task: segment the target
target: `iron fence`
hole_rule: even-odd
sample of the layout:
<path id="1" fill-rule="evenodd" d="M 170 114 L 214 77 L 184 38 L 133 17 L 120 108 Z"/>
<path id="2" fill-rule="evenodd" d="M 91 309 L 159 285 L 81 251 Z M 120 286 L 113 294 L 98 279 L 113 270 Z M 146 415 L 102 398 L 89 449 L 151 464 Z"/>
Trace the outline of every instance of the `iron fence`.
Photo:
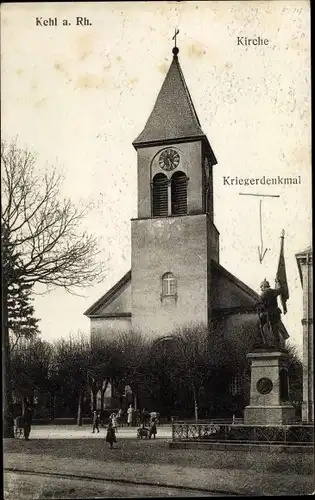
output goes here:
<path id="1" fill-rule="evenodd" d="M 291 425 L 264 425 L 260 426 L 254 425 L 245 425 L 242 423 L 223 423 L 213 421 L 193 423 L 185 422 L 176 422 L 172 421 L 172 441 L 195 441 L 226 442 L 278 444 L 284 443 L 289 444 L 312 444 L 314 441 L 314 429 L 312 425 L 293 424 Z"/>

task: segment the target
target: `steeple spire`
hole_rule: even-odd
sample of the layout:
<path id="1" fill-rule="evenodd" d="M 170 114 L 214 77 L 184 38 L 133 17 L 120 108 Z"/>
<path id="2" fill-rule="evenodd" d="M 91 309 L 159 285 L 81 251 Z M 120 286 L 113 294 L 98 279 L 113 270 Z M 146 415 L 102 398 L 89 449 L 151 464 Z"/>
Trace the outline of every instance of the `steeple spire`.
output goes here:
<path id="1" fill-rule="evenodd" d="M 202 140 L 205 144 L 209 152 L 211 164 L 215 165 L 217 161 L 207 138 L 202 129 L 179 62 L 178 56 L 179 50 L 177 46 L 177 36 L 180 30 L 176 29 L 173 38 L 175 41 L 175 45 L 172 50 L 173 54 L 173 59 L 165 78 L 151 113 L 143 130 L 133 143 L 135 148 L 157 144 L 170 144 L 176 142 L 181 142 L 198 140 Z"/>

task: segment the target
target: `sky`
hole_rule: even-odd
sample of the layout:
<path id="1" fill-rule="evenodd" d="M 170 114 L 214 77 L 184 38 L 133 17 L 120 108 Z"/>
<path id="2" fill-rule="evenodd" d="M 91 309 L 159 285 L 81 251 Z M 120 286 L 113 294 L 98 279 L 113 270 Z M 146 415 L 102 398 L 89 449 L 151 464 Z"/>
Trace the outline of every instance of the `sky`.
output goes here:
<path id="1" fill-rule="evenodd" d="M 166 2 L 1 4 L 2 108 L 2 136 L 9 141 L 17 136 L 20 147 L 27 147 L 38 154 L 38 169 L 55 166 L 64 177 L 63 194 L 77 204 L 92 202 L 92 207 L 82 227 L 97 236 L 107 270 L 103 283 L 78 291 L 81 296 L 70 295 L 61 288 L 35 298 L 36 315 L 40 318 L 42 338 L 50 340 L 89 330 L 89 321 L 82 313 L 130 269 L 131 252 L 130 219 L 137 217 L 137 154 L 131 143 L 142 130 L 151 111 L 172 59 L 173 35 L 176 26 L 180 31 L 177 39 L 180 63 L 203 130 L 207 136 L 219 163 L 214 168 L 214 219 L 220 234 L 220 264 L 257 292 L 265 276 L 273 286 L 278 263 L 281 230 L 285 231 L 284 249 L 290 297 L 283 321 L 290 335 L 291 342 L 302 348 L 302 291 L 295 254 L 311 244 L 310 35 L 309 1 L 270 1 L 212 2 Z M 246 186 L 228 185 L 224 180 L 228 177 L 300 177 L 300 183 L 293 185 Z M 261 264 L 257 253 L 260 244 L 259 197 L 240 196 L 240 192 L 280 196 L 262 200 L 262 219 L 263 243 L 268 250 Z M 244 45 L 245 37 L 267 39 L 268 45 Z M 57 17 L 57 26 L 41 26 L 36 18 L 43 20 Z M 90 21 L 84 26 L 76 25 L 76 17 L 85 17 Z M 63 18 L 72 24 L 63 27 Z"/>

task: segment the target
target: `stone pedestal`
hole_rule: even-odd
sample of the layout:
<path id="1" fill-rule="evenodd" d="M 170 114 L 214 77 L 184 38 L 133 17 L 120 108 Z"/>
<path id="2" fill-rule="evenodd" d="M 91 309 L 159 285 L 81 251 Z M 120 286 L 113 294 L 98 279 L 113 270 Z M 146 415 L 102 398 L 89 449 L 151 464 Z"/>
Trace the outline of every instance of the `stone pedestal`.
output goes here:
<path id="1" fill-rule="evenodd" d="M 244 413 L 244 423 L 251 425 L 278 425 L 285 424 L 295 417 L 295 409 L 289 402 L 289 397 L 287 355 L 286 351 L 276 350 L 258 350 L 247 355 L 251 363 L 250 405 L 245 408 Z"/>

